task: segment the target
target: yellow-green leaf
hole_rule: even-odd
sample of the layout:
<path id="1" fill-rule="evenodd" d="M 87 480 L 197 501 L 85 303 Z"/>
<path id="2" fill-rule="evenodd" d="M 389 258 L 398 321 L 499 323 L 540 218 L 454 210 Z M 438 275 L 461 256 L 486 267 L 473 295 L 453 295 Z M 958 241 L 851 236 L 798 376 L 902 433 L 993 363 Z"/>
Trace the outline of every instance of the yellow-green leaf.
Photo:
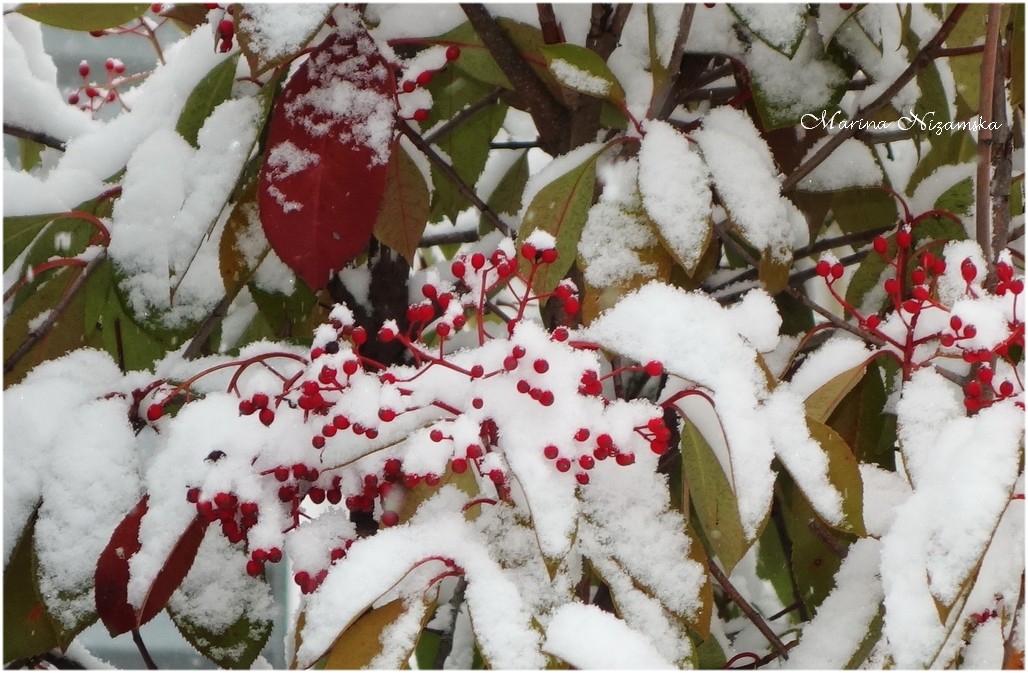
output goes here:
<path id="1" fill-rule="evenodd" d="M 557 81 L 566 88 L 588 95 L 622 104 L 625 95 L 624 90 L 607 64 L 597 53 L 586 47 L 572 44 L 543 45 L 540 50 L 551 72 Z"/>
<path id="2" fill-rule="evenodd" d="M 788 284 L 790 272 L 792 268 L 792 259 L 781 260 L 769 249 L 765 249 L 761 255 L 758 267 L 758 279 L 765 290 L 772 296 L 782 291 Z"/>
<path id="3" fill-rule="evenodd" d="M 123 25 L 143 15 L 149 8 L 150 4 L 115 4 L 111 3 L 93 4 L 65 3 L 26 3 L 18 6 L 16 11 L 29 18 L 50 26 L 78 31 L 95 31 Z"/>
<path id="4" fill-rule="evenodd" d="M 805 402 L 806 412 L 809 417 L 822 423 L 826 422 L 841 401 L 860 381 L 863 377 L 868 365 L 866 361 L 859 365 L 843 372 L 824 384 L 808 396 Z"/>
<path id="5" fill-rule="evenodd" d="M 837 432 L 818 420 L 808 417 L 807 423 L 811 436 L 825 452 L 828 458 L 828 480 L 840 494 L 842 499 L 843 521 L 842 526 L 836 526 L 840 530 L 860 536 L 866 535 L 863 519 L 863 485 L 857 461 L 851 449 Z"/>
<path id="6" fill-rule="evenodd" d="M 681 432 L 682 473 L 686 491 L 714 555 L 720 562 L 729 575 L 750 546 L 743 530 L 735 495 L 718 459 L 704 437 L 688 418 L 683 417 Z"/>
<path id="7" fill-rule="evenodd" d="M 429 216 L 430 206 L 430 195 L 422 173 L 398 140 L 394 145 L 387 170 L 385 195 L 373 230 L 375 237 L 390 248 L 399 253 L 412 265 Z"/>

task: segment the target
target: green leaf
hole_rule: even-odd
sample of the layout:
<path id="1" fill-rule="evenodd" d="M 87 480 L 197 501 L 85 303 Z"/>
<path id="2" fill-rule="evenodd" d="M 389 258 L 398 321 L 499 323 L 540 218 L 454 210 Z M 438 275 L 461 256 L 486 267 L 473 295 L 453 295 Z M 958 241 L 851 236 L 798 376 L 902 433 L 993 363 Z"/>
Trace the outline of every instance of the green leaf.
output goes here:
<path id="1" fill-rule="evenodd" d="M 938 136 L 934 136 L 929 151 L 916 165 L 909 179 L 905 190 L 907 194 L 913 194 L 919 184 L 942 166 L 963 164 L 973 159 L 976 154 L 976 145 L 972 137 L 967 131 L 957 131 L 953 132 L 945 132 Z"/>
<path id="2" fill-rule="evenodd" d="M 592 154 L 584 161 L 541 189 L 528 207 L 519 230 L 517 242 L 518 250 L 527 237 L 535 230 L 541 230 L 552 234 L 556 240 L 558 258 L 554 263 L 541 266 L 535 277 L 533 288 L 537 294 L 544 294 L 552 291 L 569 271 L 577 256 L 577 246 L 594 198 L 596 174 L 596 161 L 606 147 Z M 520 258 L 522 272 L 527 275 L 530 266 L 527 260 Z"/>
<path id="3" fill-rule="evenodd" d="M 757 576 L 770 582 L 783 605 L 789 605 L 794 601 L 793 586 L 790 564 L 783 545 L 781 532 L 774 517 L 768 521 L 758 540 L 756 571 Z"/>
<path id="4" fill-rule="evenodd" d="M 729 481 L 712 449 L 694 424 L 684 416 L 681 431 L 682 473 L 688 495 L 707 540 L 711 546 L 710 552 L 718 558 L 726 573 L 730 574 L 749 547 L 741 522 L 735 495 Z"/>
<path id="5" fill-rule="evenodd" d="M 85 301 L 82 329 L 90 346 L 104 350 L 111 355 L 123 371 L 146 370 L 167 353 L 168 348 L 150 334 L 141 329 L 124 306 L 115 287 L 115 275 L 110 261 L 104 261 L 87 281 L 83 290 Z"/>
<path id="6" fill-rule="evenodd" d="M 289 295 L 260 289 L 254 282 L 249 282 L 248 287 L 260 314 L 262 314 L 279 339 L 288 339 L 300 344 L 309 345 L 311 333 L 320 323 L 320 319 L 315 310 L 317 306 L 317 296 L 303 283 L 295 282 L 293 293 Z"/>
<path id="7" fill-rule="evenodd" d="M 406 611 L 403 599 L 396 599 L 384 605 L 366 612 L 341 633 L 328 652 L 325 668 L 329 670 L 353 670 L 366 667 L 382 650 L 380 639 L 382 632 L 391 624 L 402 617 Z"/>
<path id="8" fill-rule="evenodd" d="M 772 296 L 779 294 L 788 284 L 790 273 L 792 269 L 792 261 L 791 257 L 785 261 L 779 260 L 775 254 L 769 248 L 762 251 L 758 265 L 758 278 L 765 291 Z"/>
<path id="9" fill-rule="evenodd" d="M 552 74 L 561 85 L 574 91 L 620 104 L 624 102 L 625 92 L 605 61 L 595 52 L 588 48 L 572 44 L 543 45 L 540 50 Z"/>
<path id="10" fill-rule="evenodd" d="M 834 429 L 808 416 L 807 423 L 812 438 L 817 441 L 828 457 L 828 480 L 842 496 L 843 523 L 839 529 L 859 536 L 866 535 L 863 519 L 863 485 L 857 461 L 851 449 Z"/>
<path id="11" fill-rule="evenodd" d="M 41 215 L 18 216 L 4 217 L 3 222 L 3 264 L 5 270 L 9 269 L 18 256 L 29 247 L 44 228 L 55 218 L 58 214 L 45 214 Z"/>
<path id="12" fill-rule="evenodd" d="M 239 57 L 236 55 L 227 59 L 214 68 L 198 83 L 190 94 L 182 110 L 175 130 L 194 147 L 198 147 L 197 137 L 200 130 L 215 108 L 230 97 Z"/>
<path id="13" fill-rule="evenodd" d="M 437 146 L 448 156 L 455 171 L 466 184 L 474 187 L 483 170 L 489 155 L 489 145 L 501 127 L 506 115 L 507 105 L 500 103 L 495 103 L 480 109 L 460 123 L 457 127 L 437 141 Z M 434 78 L 428 89 L 432 93 L 434 104 L 423 128 L 429 128 L 448 120 L 468 106 L 481 100 L 490 94 L 495 88 L 466 76 L 454 68 L 449 68 Z M 432 176 L 434 190 L 429 221 L 435 222 L 447 217 L 453 221 L 458 213 L 471 205 L 457 189 L 449 178 L 433 165 Z"/>
<path id="14" fill-rule="evenodd" d="M 482 43 L 476 32 L 468 21 L 447 33 L 434 39 L 430 43 L 447 46 L 451 45 L 458 46 L 461 50 L 460 57 L 452 64 L 458 69 L 468 76 L 483 83 L 508 89 L 514 88 L 496 63 L 491 53 Z M 545 43 L 541 32 L 538 28 L 506 18 L 500 17 L 497 21 L 517 47 L 523 60 L 533 66 L 537 73 L 548 73 L 540 49 Z"/>
<path id="15" fill-rule="evenodd" d="M 413 266 L 416 253 L 429 216 L 430 195 L 422 173 L 398 140 L 394 145 L 387 170 L 386 189 L 383 201 L 373 232 L 377 239 L 400 254 Z"/>
<path id="16" fill-rule="evenodd" d="M 41 154 L 46 147 L 40 143 L 24 138 L 17 138 L 18 151 L 19 155 L 19 169 L 23 171 L 30 171 L 39 165 L 41 161 Z"/>
<path id="17" fill-rule="evenodd" d="M 790 562 L 800 599 L 804 601 L 809 613 L 813 613 L 835 587 L 835 576 L 839 569 L 842 560 L 828 545 L 812 532 L 809 523 L 819 517 L 789 477 L 780 475 L 782 513 L 788 538 L 791 542 Z M 845 547 L 851 539 L 844 535 L 838 535 L 839 543 Z"/>
<path id="18" fill-rule="evenodd" d="M 806 5 L 779 5 L 773 10 L 753 4 L 728 4 L 731 11 L 747 29 L 763 42 L 786 57 L 792 58 L 802 40 L 806 24 Z"/>
<path id="19" fill-rule="evenodd" d="M 934 209 L 948 211 L 958 216 L 967 216 L 972 213 L 974 204 L 973 179 L 968 177 L 952 186 L 937 199 L 934 205 Z"/>
<path id="20" fill-rule="evenodd" d="M 873 463 L 891 471 L 895 470 L 896 416 L 885 411 L 887 398 L 883 377 L 885 373 L 881 363 L 877 359 L 868 366 L 865 374 L 856 385 L 837 406 L 825 423 L 834 429 L 853 450 L 859 463 Z"/>
<path id="21" fill-rule="evenodd" d="M 885 613 L 884 605 L 880 605 L 876 613 L 868 627 L 867 631 L 856 650 L 842 670 L 857 670 L 865 667 L 868 658 L 871 654 L 875 646 L 881 639 Z"/>
<path id="22" fill-rule="evenodd" d="M 844 233 L 856 233 L 883 227 L 892 226 L 896 223 L 898 215 L 896 200 L 887 192 L 877 187 L 844 190 L 833 193 L 831 197 L 831 208 L 836 222 Z"/>
<path id="23" fill-rule="evenodd" d="M 50 3 L 25 3 L 18 6 L 15 11 L 29 18 L 50 26 L 78 31 L 95 31 L 120 26 L 140 17 L 150 8 L 150 4 L 106 4 Z"/>
<path id="24" fill-rule="evenodd" d="M 863 378 L 868 364 L 864 362 L 857 366 L 843 372 L 833 378 L 821 386 L 807 397 L 805 404 L 807 416 L 824 424 L 840 403 L 860 382 Z"/>
<path id="25" fill-rule="evenodd" d="M 501 214 L 516 215 L 520 210 L 525 186 L 529 177 L 527 151 L 521 150 L 517 159 L 508 170 L 487 200 L 487 204 L 494 212 Z M 486 218 L 482 218 L 483 225 L 488 226 Z"/>
<path id="26" fill-rule="evenodd" d="M 979 112 L 979 103 L 982 57 L 979 52 L 948 59 L 948 65 L 953 74 L 956 91 L 957 119 L 966 119 Z M 946 39 L 945 44 L 947 48 L 966 47 L 984 43 L 986 20 L 988 12 L 988 5 L 971 3 L 966 9 Z"/>
<path id="27" fill-rule="evenodd" d="M 260 654 L 271 634 L 273 625 L 271 620 L 257 621 L 241 618 L 221 630 L 215 630 L 184 615 L 176 613 L 169 605 L 168 614 L 183 638 L 205 657 L 222 668 L 233 669 L 249 669 Z"/>
<path id="28" fill-rule="evenodd" d="M 435 668 L 437 655 L 441 641 L 441 634 L 428 630 L 423 630 L 419 637 L 414 653 L 417 661 L 417 668 L 420 670 L 429 670 Z"/>
<path id="29" fill-rule="evenodd" d="M 36 513 L 34 513 L 25 527 L 4 572 L 3 611 L 3 658 L 5 664 L 20 659 L 37 655 L 59 646 L 58 633 L 40 597 L 36 570 L 36 559 L 33 542 Z"/>
<path id="30" fill-rule="evenodd" d="M 645 5 L 647 14 L 647 35 L 649 59 L 649 65 L 652 78 L 653 90 L 655 92 L 661 91 L 666 84 L 668 76 L 668 71 L 666 66 L 661 60 L 659 56 L 657 41 L 658 27 L 653 3 L 648 3 Z"/>

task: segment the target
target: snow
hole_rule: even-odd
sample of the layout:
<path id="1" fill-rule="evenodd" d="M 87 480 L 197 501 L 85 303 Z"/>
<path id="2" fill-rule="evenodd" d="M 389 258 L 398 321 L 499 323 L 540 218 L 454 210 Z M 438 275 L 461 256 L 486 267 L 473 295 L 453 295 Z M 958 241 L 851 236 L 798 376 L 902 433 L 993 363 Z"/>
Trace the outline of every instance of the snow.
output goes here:
<path id="1" fill-rule="evenodd" d="M 851 138 L 845 141 L 837 148 L 805 178 L 799 183 L 798 188 L 809 191 L 831 191 L 880 185 L 882 181 L 882 172 L 868 146 L 858 140 Z M 804 157 L 803 162 L 807 161 L 822 147 L 829 141 L 830 137 L 825 137 L 814 144 Z"/>
<path id="2" fill-rule="evenodd" d="M 791 255 L 794 219 L 802 217 L 791 203 L 780 194 L 779 174 L 769 149 L 746 113 L 722 106 L 711 111 L 703 118 L 703 128 L 693 134 L 710 171 L 715 189 L 746 240 L 759 249 L 770 250 L 776 259 L 786 261 Z"/>
<path id="3" fill-rule="evenodd" d="M 805 358 L 790 380 L 791 387 L 794 392 L 806 398 L 841 374 L 865 364 L 872 354 L 870 348 L 861 341 L 848 335 L 836 334 Z"/>
<path id="4" fill-rule="evenodd" d="M 263 61 L 269 62 L 290 56 L 304 46 L 304 42 L 322 25 L 332 9 L 332 5 L 312 3 L 292 4 L 247 4 L 236 29 L 246 33 L 250 50 Z"/>
<path id="5" fill-rule="evenodd" d="M 787 50 L 804 29 L 806 9 L 802 5 L 763 3 L 761 4 L 748 4 L 732 5 L 731 9 L 744 23 L 752 31 L 769 44 L 779 49 Z"/>
<path id="6" fill-rule="evenodd" d="M 644 263 L 640 257 L 639 251 L 649 248 L 657 243 L 653 234 L 638 216 L 611 203 L 599 202 L 591 207 L 578 246 L 578 252 L 584 263 L 584 277 L 591 286 L 598 288 L 607 287 L 630 281 L 634 276 L 651 277 L 657 273 L 656 264 Z"/>
<path id="7" fill-rule="evenodd" d="M 711 233 L 711 199 L 708 170 L 699 155 L 694 151 L 689 140 L 666 122 L 654 120 L 646 122 L 645 133 L 639 152 L 639 188 L 646 211 L 657 225 L 662 237 L 687 270 L 694 269 L 702 256 Z"/>
<path id="8" fill-rule="evenodd" d="M 632 629 L 614 615 L 604 612 L 595 606 L 576 603 L 568 603 L 560 608 L 552 617 L 547 627 L 544 650 L 566 662 L 576 669 L 621 669 L 625 670 L 648 669 L 672 669 L 677 668 L 662 658 L 645 635 Z"/>
<path id="9" fill-rule="evenodd" d="M 598 97 L 605 97 L 610 94 L 613 82 L 609 80 L 581 69 L 564 59 L 556 58 L 549 62 L 549 68 L 560 83 L 570 89 Z"/>
<path id="10" fill-rule="evenodd" d="M 798 120 L 806 113 L 818 113 L 830 107 L 835 94 L 848 80 L 841 69 L 825 57 L 820 41 L 808 33 L 791 59 L 760 41 L 754 41 L 751 51 L 743 58 L 755 85 L 770 105 L 776 118 L 780 116 L 788 120 Z"/>
<path id="11" fill-rule="evenodd" d="M 856 541 L 849 549 L 847 556 L 835 577 L 835 587 L 819 607 L 815 616 L 803 629 L 798 646 L 789 652 L 789 660 L 782 667 L 792 669 L 844 669 L 865 637 L 872 620 L 879 611 L 884 596 L 881 581 L 877 576 L 881 544 L 873 538 L 865 538 Z"/>

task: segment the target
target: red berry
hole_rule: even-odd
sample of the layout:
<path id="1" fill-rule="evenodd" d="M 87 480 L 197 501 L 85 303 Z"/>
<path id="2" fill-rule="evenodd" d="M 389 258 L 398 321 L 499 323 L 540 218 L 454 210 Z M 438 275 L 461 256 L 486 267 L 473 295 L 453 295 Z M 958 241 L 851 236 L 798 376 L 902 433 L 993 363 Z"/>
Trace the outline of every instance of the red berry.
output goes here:
<path id="1" fill-rule="evenodd" d="M 982 383 L 987 384 L 991 384 L 994 374 L 993 370 L 986 367 L 982 367 L 977 373 L 977 377 Z"/>
<path id="2" fill-rule="evenodd" d="M 555 399 L 554 395 L 552 391 L 546 390 L 548 391 L 543 391 L 538 400 L 543 406 L 550 406 L 554 403 Z"/>
<path id="3" fill-rule="evenodd" d="M 556 461 L 555 465 L 558 471 L 563 473 L 569 471 L 571 467 L 571 463 L 569 459 L 565 458 L 561 458 Z"/>
<path id="4" fill-rule="evenodd" d="M 831 269 L 832 265 L 826 260 L 820 260 L 816 265 L 815 270 L 818 276 L 825 278 L 831 273 Z"/>
<path id="5" fill-rule="evenodd" d="M 252 517 L 256 517 L 259 513 L 259 505 L 254 502 L 245 502 L 240 505 L 240 511 L 243 516 Z"/>
<path id="6" fill-rule="evenodd" d="M 265 408 L 260 410 L 259 414 L 259 418 L 260 422 L 266 426 L 270 426 L 273 422 L 275 418 L 275 412 L 269 408 Z"/>
<path id="7" fill-rule="evenodd" d="M 481 446 L 477 444 L 470 444 L 466 449 L 466 457 L 473 460 L 479 458 L 483 455 L 483 451 Z"/>
<path id="8" fill-rule="evenodd" d="M 294 487 L 284 485 L 279 488 L 278 495 L 280 501 L 285 502 L 291 502 L 296 494 Z"/>
<path id="9" fill-rule="evenodd" d="M 234 23 L 228 19 L 222 19 L 218 25 L 218 32 L 222 40 L 229 40 L 234 34 Z"/>
<path id="10" fill-rule="evenodd" d="M 290 473 L 290 469 L 286 466 L 279 466 L 274 469 L 274 475 L 277 481 L 284 482 L 289 479 Z"/>
<path id="11" fill-rule="evenodd" d="M 80 99 L 78 92 L 72 92 L 68 97 L 68 103 L 72 105 L 76 105 L 79 103 Z"/>
<path id="12" fill-rule="evenodd" d="M 547 372 L 549 368 L 548 362 L 544 359 L 538 359 L 533 363 L 533 367 L 536 372 L 541 374 Z"/>
<path id="13" fill-rule="evenodd" d="M 999 388 L 999 392 L 1001 396 L 1006 397 L 1013 395 L 1014 391 L 1014 387 L 1012 381 L 1005 380 L 1000 384 Z"/>
<path id="14" fill-rule="evenodd" d="M 887 252 L 888 244 L 885 238 L 881 236 L 877 236 L 873 241 L 873 248 L 877 254 L 883 255 Z"/>
<path id="15" fill-rule="evenodd" d="M 472 255 L 471 260 L 472 267 L 477 271 L 483 268 L 485 264 L 486 260 L 485 255 L 479 252 L 477 252 Z"/>
<path id="16" fill-rule="evenodd" d="M 436 326 L 435 330 L 437 334 L 440 338 L 445 338 L 451 333 L 451 327 L 448 323 L 442 322 Z"/>
<path id="17" fill-rule="evenodd" d="M 563 327 L 559 327 L 554 330 L 552 335 L 554 340 L 559 342 L 563 342 L 567 340 L 569 336 L 569 333 L 567 329 Z"/>
<path id="18" fill-rule="evenodd" d="M 428 473 L 424 475 L 424 481 L 427 486 L 434 487 L 438 485 L 441 480 L 438 474 L 432 473 Z"/>
<path id="19" fill-rule="evenodd" d="M 475 397 L 472 401 L 472 406 L 476 409 L 481 409 L 484 404 L 483 400 L 479 397 Z"/>
<path id="20" fill-rule="evenodd" d="M 190 488 L 187 492 L 186 498 L 187 502 L 195 504 L 199 502 L 200 492 L 200 488 Z"/>
<path id="21" fill-rule="evenodd" d="M 397 414 L 393 409 L 384 408 L 379 410 L 378 415 L 380 419 L 384 422 L 390 422 L 395 419 Z"/>
<path id="22" fill-rule="evenodd" d="M 543 451 L 544 455 L 547 459 L 554 460 L 558 457 L 559 453 L 559 448 L 552 444 L 546 446 Z"/>
<path id="23" fill-rule="evenodd" d="M 446 53 L 446 57 L 447 61 L 455 61 L 460 57 L 461 51 L 459 47 L 455 45 L 452 45 L 447 48 Z"/>
<path id="24" fill-rule="evenodd" d="M 970 397 L 977 398 L 981 397 L 982 392 L 982 388 L 980 384 L 976 381 L 972 381 L 965 386 L 965 394 Z"/>
<path id="25" fill-rule="evenodd" d="M 325 444 L 325 438 L 321 435 L 316 435 L 312 437 L 311 443 L 313 447 L 319 450 L 324 448 Z"/>
<path id="26" fill-rule="evenodd" d="M 964 338 L 973 338 L 976 336 L 977 332 L 976 328 L 972 325 L 968 325 L 964 327 L 962 333 Z"/>
<path id="27" fill-rule="evenodd" d="M 277 547 L 273 547 L 267 551 L 268 557 L 268 561 L 272 563 L 277 563 L 281 561 L 283 556 L 281 549 Z"/>
<path id="28" fill-rule="evenodd" d="M 575 432 L 574 438 L 576 441 L 583 442 L 587 440 L 590 435 L 590 431 L 586 428 L 580 428 Z"/>
<path id="29" fill-rule="evenodd" d="M 325 501 L 326 492 L 323 488 L 319 487 L 312 487 L 308 492 L 308 496 L 314 504 L 320 504 Z"/>
<path id="30" fill-rule="evenodd" d="M 441 430 L 437 429 L 433 429 L 430 433 L 430 439 L 434 442 L 440 442 L 443 440 L 444 436 Z"/>
<path id="31" fill-rule="evenodd" d="M 911 275 L 912 283 L 916 285 L 922 285 L 926 282 L 927 276 L 925 270 L 919 268 L 914 270 Z"/>
<path id="32" fill-rule="evenodd" d="M 408 80 L 403 82 L 402 87 L 402 91 L 406 93 L 410 93 L 414 91 L 417 85 L 412 81 Z"/>
<path id="33" fill-rule="evenodd" d="M 81 77 L 85 78 L 89 76 L 90 72 L 90 67 L 88 63 L 84 60 L 80 62 L 78 68 L 78 72 Z"/>
<path id="34" fill-rule="evenodd" d="M 302 588 L 303 588 L 309 584 L 311 579 L 309 573 L 305 571 L 298 571 L 294 576 L 294 582 Z"/>
<path id="35" fill-rule="evenodd" d="M 893 296 L 899 293 L 899 284 L 898 280 L 894 278 L 890 278 L 884 282 L 883 286 L 885 290 L 889 295 Z"/>
<path id="36" fill-rule="evenodd" d="M 253 550 L 251 554 L 252 559 L 256 561 L 261 562 L 267 561 L 269 557 L 268 550 L 258 548 Z"/>
<path id="37" fill-rule="evenodd" d="M 580 306 L 580 301 L 576 298 L 572 297 L 564 301 L 564 311 L 569 315 L 575 315 L 579 312 Z"/>
<path id="38" fill-rule="evenodd" d="M 247 561 L 246 567 L 246 571 L 248 575 L 255 578 L 260 576 L 263 572 L 264 568 L 264 564 L 256 560 L 251 560 Z"/>
<path id="39" fill-rule="evenodd" d="M 897 245 L 902 249 L 907 249 L 911 246 L 912 240 L 911 234 L 908 230 L 902 229 L 897 232 L 896 237 Z"/>
<path id="40" fill-rule="evenodd" d="M 650 361 L 644 367 L 645 371 L 649 376 L 653 377 L 657 377 L 662 375 L 664 370 L 662 363 L 658 361 Z"/>
<path id="41" fill-rule="evenodd" d="M 403 482 L 405 487 L 409 489 L 414 488 L 421 481 L 421 477 L 416 474 L 406 474 L 403 478 Z"/>
<path id="42" fill-rule="evenodd" d="M 629 453 L 627 454 L 618 454 L 615 458 L 618 465 L 625 466 L 633 464 L 635 460 L 634 454 Z"/>
<path id="43" fill-rule="evenodd" d="M 965 258 L 961 264 L 961 274 L 966 283 L 971 283 L 977 275 L 978 271 L 973 261 L 969 258 Z"/>
<path id="44" fill-rule="evenodd" d="M 503 483 L 505 478 L 502 470 L 498 469 L 493 469 L 487 474 L 492 482 L 498 485 Z"/>
<path id="45" fill-rule="evenodd" d="M 662 455 L 667 452 L 669 447 L 668 443 L 664 441 L 655 440 L 650 442 L 650 447 L 653 452 L 658 455 Z"/>
<path id="46" fill-rule="evenodd" d="M 387 510 L 382 513 L 381 519 L 381 523 L 383 526 L 390 527 L 397 525 L 399 521 L 399 517 L 397 513 L 391 510 Z"/>
<path id="47" fill-rule="evenodd" d="M 583 469 L 587 470 L 591 470 L 595 465 L 595 461 L 593 457 L 588 455 L 583 455 L 578 460 L 579 464 Z"/>
<path id="48" fill-rule="evenodd" d="M 840 279 L 844 275 L 845 269 L 841 263 L 837 263 L 832 265 L 831 272 L 832 278 L 836 280 Z"/>
<path id="49" fill-rule="evenodd" d="M 220 492 L 215 495 L 214 500 L 215 505 L 220 509 L 234 510 L 237 503 L 237 499 L 235 495 L 224 492 Z"/>
<path id="50" fill-rule="evenodd" d="M 579 473 L 575 474 L 577 482 L 581 485 L 585 485 L 589 483 L 590 479 L 588 474 L 584 473 Z"/>
<path id="51" fill-rule="evenodd" d="M 330 553 L 330 558 L 333 562 L 341 559 L 345 557 L 346 551 L 342 548 L 338 547 L 332 549 Z"/>
<path id="52" fill-rule="evenodd" d="M 470 375 L 473 379 L 477 378 L 481 378 L 484 374 L 484 368 L 480 365 L 474 365 L 470 370 Z"/>
<path id="53" fill-rule="evenodd" d="M 613 440 L 609 434 L 603 433 L 598 436 L 596 441 L 598 446 L 602 448 L 610 448 L 613 444 Z"/>
<path id="54" fill-rule="evenodd" d="M 428 119 L 429 114 L 429 110 L 424 108 L 420 108 L 415 110 L 412 117 L 415 121 L 422 122 Z"/>
<path id="55" fill-rule="evenodd" d="M 558 256 L 557 250 L 553 248 L 548 248 L 550 249 L 543 250 L 540 256 L 541 261 L 545 264 L 551 264 L 557 260 Z"/>
<path id="56" fill-rule="evenodd" d="M 154 422 L 160 419 L 164 413 L 163 405 L 155 403 L 149 406 L 146 413 L 147 418 L 150 422 Z"/>
<path id="57" fill-rule="evenodd" d="M 873 330 L 877 328 L 880 325 L 881 321 L 880 317 L 876 315 L 871 315 L 866 318 L 865 323 L 866 327 Z"/>
<path id="58" fill-rule="evenodd" d="M 424 71 L 419 73 L 416 78 L 417 84 L 423 87 L 428 86 L 431 82 L 433 78 L 434 74 L 432 71 Z"/>
<path id="59" fill-rule="evenodd" d="M 252 397 L 252 403 L 255 408 L 259 409 L 263 409 L 268 407 L 270 401 L 268 395 L 264 393 L 255 393 Z"/>
<path id="60" fill-rule="evenodd" d="M 402 472 L 402 464 L 400 460 L 394 458 L 390 458 L 385 461 L 383 470 L 386 475 L 400 475 Z"/>
<path id="61" fill-rule="evenodd" d="M 454 473 L 459 474 L 463 474 L 467 469 L 468 465 L 466 460 L 462 458 L 454 458 L 451 462 L 451 468 Z"/>
<path id="62" fill-rule="evenodd" d="M 520 253 L 523 258 L 530 261 L 534 261 L 536 257 L 537 251 L 534 245 L 530 243 L 526 242 L 521 246 Z"/>
<path id="63" fill-rule="evenodd" d="M 152 13 L 158 14 L 162 11 L 163 7 L 163 5 L 159 3 L 153 3 L 155 4 L 151 4 L 150 9 Z"/>
<path id="64" fill-rule="evenodd" d="M 463 278 L 466 270 L 464 263 L 459 261 L 454 261 L 451 265 L 451 272 L 457 279 Z"/>

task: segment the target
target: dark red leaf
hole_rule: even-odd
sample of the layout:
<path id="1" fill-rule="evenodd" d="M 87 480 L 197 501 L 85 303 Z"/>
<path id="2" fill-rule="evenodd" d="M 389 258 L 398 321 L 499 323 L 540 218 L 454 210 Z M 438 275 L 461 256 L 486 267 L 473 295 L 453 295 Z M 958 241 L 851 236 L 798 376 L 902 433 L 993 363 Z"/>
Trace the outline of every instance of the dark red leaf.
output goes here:
<path id="1" fill-rule="evenodd" d="M 267 156 L 261 171 L 259 186 L 260 215 L 268 240 L 278 256 L 314 290 L 324 287 L 332 274 L 357 257 L 369 242 L 385 191 L 389 158 L 395 120 L 395 78 L 390 66 L 359 21 L 353 25 L 342 25 L 315 49 L 286 85 L 271 116 Z"/>
<path id="2" fill-rule="evenodd" d="M 137 628 L 151 619 L 164 608 L 174 591 L 186 576 L 192 564 L 207 527 L 207 521 L 198 516 L 191 521 L 172 550 L 149 590 L 141 608 L 137 611 L 128 601 L 127 590 L 129 579 L 129 561 L 140 549 L 139 532 L 142 519 L 148 508 L 148 496 L 144 496 L 116 528 L 109 543 L 99 557 L 95 577 L 95 592 L 97 613 L 113 637 Z"/>

